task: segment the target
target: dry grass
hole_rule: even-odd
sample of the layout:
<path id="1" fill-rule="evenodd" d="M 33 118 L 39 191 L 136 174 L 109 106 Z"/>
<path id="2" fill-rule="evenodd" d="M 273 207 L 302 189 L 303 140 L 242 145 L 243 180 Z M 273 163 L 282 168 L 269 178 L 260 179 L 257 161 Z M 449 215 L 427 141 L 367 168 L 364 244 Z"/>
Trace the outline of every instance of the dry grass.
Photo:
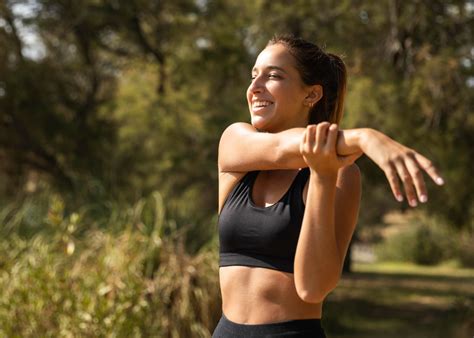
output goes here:
<path id="1" fill-rule="evenodd" d="M 211 246 L 191 256 L 184 250 L 185 234 L 173 228 L 163 215 L 159 194 L 150 203 L 142 201 L 113 219 L 120 220 L 121 224 L 110 224 L 109 230 L 101 229 L 88 230 L 78 237 L 75 229 L 86 226 L 77 215 L 65 218 L 60 201 L 51 201 L 44 228 L 32 237 L 22 237 L 13 233 L 0 241 L 0 336 L 6 337 L 208 337 L 221 313 L 216 247 Z M 146 223 L 142 222 L 144 213 L 152 215 Z"/>

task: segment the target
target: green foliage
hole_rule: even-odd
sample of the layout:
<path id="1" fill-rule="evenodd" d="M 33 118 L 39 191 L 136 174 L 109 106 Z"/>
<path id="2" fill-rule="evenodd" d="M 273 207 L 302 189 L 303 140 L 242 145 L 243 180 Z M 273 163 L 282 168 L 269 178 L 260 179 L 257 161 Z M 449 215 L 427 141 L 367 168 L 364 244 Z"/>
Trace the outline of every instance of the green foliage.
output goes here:
<path id="1" fill-rule="evenodd" d="M 0 138 L 1 173 L 5 176 L 4 197 L 23 191 L 18 186 L 29 182 L 33 172 L 39 181 L 46 180 L 58 191 L 70 193 L 76 207 L 105 200 L 128 204 L 159 189 L 174 208 L 173 217 L 199 227 L 209 222 L 215 214 L 217 187 L 216 165 L 219 136 L 226 126 L 235 121 L 248 121 L 245 92 L 254 58 L 274 33 L 290 32 L 316 42 L 329 51 L 345 55 L 349 76 L 344 127 L 374 127 L 429 156 L 441 170 L 447 183 L 443 191 L 428 185 L 432 198 L 424 209 L 443 218 L 457 228 L 471 228 L 474 217 L 473 184 L 470 178 L 474 121 L 470 112 L 473 105 L 472 77 L 474 72 L 471 44 L 473 12 L 465 1 L 419 1 L 415 2 L 306 0 L 287 2 L 270 1 L 240 2 L 222 0 L 138 1 L 128 2 L 83 0 L 73 5 L 54 0 L 31 1 L 7 1 L 0 8 Z M 361 161 L 362 172 L 368 177 L 364 185 L 364 208 L 361 213 L 366 225 L 376 223 L 388 209 L 397 208 L 379 193 L 388 192 L 386 178 L 369 162 Z M 38 41 L 36 47 L 40 52 L 34 57 L 25 52 L 30 48 L 22 33 L 30 30 Z"/>
<path id="2" fill-rule="evenodd" d="M 376 248 L 377 258 L 382 261 L 407 261 L 422 265 L 434 265 L 439 263 L 444 260 L 458 257 L 459 240 L 460 234 L 434 217 L 429 217 L 420 213 L 411 217 L 408 225 L 401 229 L 396 233 L 379 243 Z"/>
<path id="3" fill-rule="evenodd" d="M 458 257 L 467 266 L 473 261 L 472 236 L 458 246 L 444 224 L 472 232 L 474 216 L 472 165 L 474 137 L 474 114 L 472 32 L 473 12 L 467 1 L 365 1 L 301 0 L 284 2 L 267 0 L 249 1 L 210 0 L 146 1 L 83 0 L 70 3 L 58 0 L 8 1 L 0 3 L 0 245 L 2 302 L 0 320 L 6 334 L 33 335 L 32 330 L 41 329 L 49 336 L 114 335 L 137 336 L 154 329 L 166 336 L 206 336 L 217 311 L 216 262 L 217 149 L 220 133 L 233 121 L 249 121 L 245 93 L 254 59 L 273 33 L 291 32 L 320 44 L 325 50 L 345 55 L 349 76 L 344 127 L 374 127 L 428 156 L 441 170 L 447 184 L 441 189 L 428 182 L 430 202 L 418 208 L 431 217 L 415 221 L 411 229 L 390 239 L 379 252 L 387 258 L 423 261 Z M 395 202 L 382 172 L 366 159 L 359 160 L 364 180 L 360 225 L 376 225 L 387 211 L 406 208 Z M 28 43 L 27 36 L 35 37 L 37 44 Z M 6 300 L 17 297 L 9 306 Z"/>
<path id="4" fill-rule="evenodd" d="M 418 264 L 425 265 L 433 265 L 439 263 L 443 257 L 443 249 L 438 240 L 439 240 L 428 225 L 423 225 L 417 229 L 415 235 L 413 253 L 413 261 Z"/>
<path id="5" fill-rule="evenodd" d="M 1 237 L 0 246 L 0 336 L 36 337 L 39 333 L 46 337 L 97 336 L 143 337 L 208 337 L 220 314 L 220 300 L 218 284 L 217 257 L 215 247 L 204 249 L 192 256 L 187 253 L 184 244 L 184 232 L 173 229 L 171 220 L 164 218 L 162 200 L 156 192 L 150 200 L 141 200 L 132 207 L 118 212 L 124 216 L 116 220 L 122 224 L 109 224 L 115 231 L 96 229 L 86 231 L 79 235 L 81 228 L 91 229 L 75 212 L 68 217 L 64 216 L 64 202 L 57 196 L 51 197 L 45 222 L 52 228 L 49 232 L 43 231 L 31 237 L 25 238 L 12 231 L 8 237 Z"/>

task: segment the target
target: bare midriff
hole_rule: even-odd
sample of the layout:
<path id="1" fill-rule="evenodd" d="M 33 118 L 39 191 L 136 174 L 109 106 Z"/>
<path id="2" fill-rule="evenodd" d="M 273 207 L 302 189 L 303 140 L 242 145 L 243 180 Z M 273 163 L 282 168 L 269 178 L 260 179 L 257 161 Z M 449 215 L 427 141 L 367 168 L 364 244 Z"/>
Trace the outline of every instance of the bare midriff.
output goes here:
<path id="1" fill-rule="evenodd" d="M 311 303 L 305 302 L 298 296 L 294 282 L 293 274 L 270 269 L 254 267 L 240 266 L 220 267 L 219 274 L 222 299 L 222 307 L 224 315 L 230 320 L 237 323 L 246 324 L 262 324 L 278 322 L 297 319 L 306 319 L 321 318 L 322 310 L 322 303 Z"/>

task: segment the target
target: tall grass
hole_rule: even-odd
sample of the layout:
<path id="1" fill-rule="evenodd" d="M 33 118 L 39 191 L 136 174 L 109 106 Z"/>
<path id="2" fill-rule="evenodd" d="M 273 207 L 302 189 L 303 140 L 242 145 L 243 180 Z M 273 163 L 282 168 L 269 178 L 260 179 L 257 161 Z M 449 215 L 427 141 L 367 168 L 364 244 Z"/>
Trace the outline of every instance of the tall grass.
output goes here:
<path id="1" fill-rule="evenodd" d="M 34 211 L 24 208 L 33 208 L 31 203 L 24 203 L 24 207 L 17 208 L 10 206 L 1 216 L 3 236 L 0 241 L 0 336 L 21 337 L 208 337 L 221 312 L 218 280 L 217 245 L 211 245 L 192 255 L 188 254 L 184 244 L 186 232 L 166 217 L 163 203 L 160 194 L 156 193 L 148 199 L 140 200 L 133 207 L 117 209 L 110 213 L 106 224 L 93 224 L 87 218 L 87 208 L 66 213 L 64 203 L 59 196 L 47 197 L 47 203 L 39 203 L 33 217 L 27 216 Z"/>

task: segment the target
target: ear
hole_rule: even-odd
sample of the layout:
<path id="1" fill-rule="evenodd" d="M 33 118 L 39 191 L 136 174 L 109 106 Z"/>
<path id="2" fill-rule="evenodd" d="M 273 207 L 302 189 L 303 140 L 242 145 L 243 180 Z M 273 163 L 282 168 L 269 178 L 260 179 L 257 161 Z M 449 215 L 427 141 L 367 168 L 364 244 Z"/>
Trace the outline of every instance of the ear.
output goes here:
<path id="1" fill-rule="evenodd" d="M 320 85 L 313 85 L 308 87 L 308 93 L 304 101 L 305 105 L 312 107 L 313 106 L 323 97 L 323 87 Z"/>

